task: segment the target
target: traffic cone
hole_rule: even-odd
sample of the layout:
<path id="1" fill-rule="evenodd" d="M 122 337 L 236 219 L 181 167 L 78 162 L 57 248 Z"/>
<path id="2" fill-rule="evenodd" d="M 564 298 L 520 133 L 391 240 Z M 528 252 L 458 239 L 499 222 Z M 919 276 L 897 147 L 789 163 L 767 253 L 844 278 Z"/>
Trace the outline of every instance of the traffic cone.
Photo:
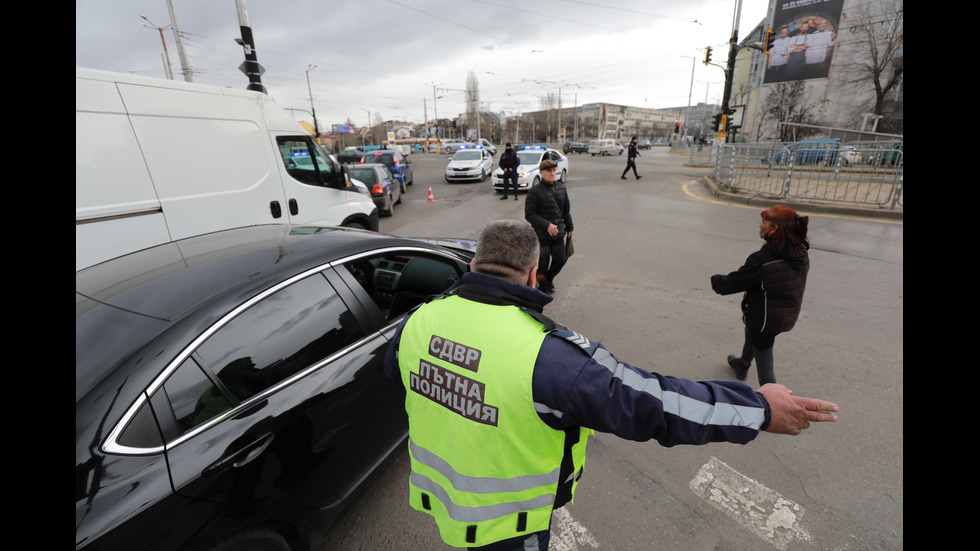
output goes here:
<path id="1" fill-rule="evenodd" d="M 431 185 L 428 188 L 428 196 L 427 201 L 433 202 L 435 201 L 432 190 Z"/>

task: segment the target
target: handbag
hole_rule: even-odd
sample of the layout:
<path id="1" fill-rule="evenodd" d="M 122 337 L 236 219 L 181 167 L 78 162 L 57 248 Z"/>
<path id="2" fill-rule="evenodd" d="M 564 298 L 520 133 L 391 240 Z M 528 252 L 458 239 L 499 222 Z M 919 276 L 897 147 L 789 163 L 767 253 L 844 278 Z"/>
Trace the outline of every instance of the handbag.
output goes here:
<path id="1" fill-rule="evenodd" d="M 571 257 L 574 253 L 574 248 L 573 241 L 571 237 L 567 237 L 565 245 L 566 253 L 566 257 Z"/>

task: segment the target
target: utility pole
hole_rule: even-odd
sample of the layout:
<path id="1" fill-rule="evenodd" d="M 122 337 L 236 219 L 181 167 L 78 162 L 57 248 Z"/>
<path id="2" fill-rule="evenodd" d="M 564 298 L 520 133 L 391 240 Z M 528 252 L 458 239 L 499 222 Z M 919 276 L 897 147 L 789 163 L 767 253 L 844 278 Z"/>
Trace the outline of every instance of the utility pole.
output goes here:
<path id="1" fill-rule="evenodd" d="M 306 74 L 308 86 L 308 90 L 311 106 L 315 135 L 315 139 L 319 145 L 320 132 L 319 132 L 311 88 L 309 75 L 310 71 L 316 68 L 316 65 L 309 65 L 306 71 Z"/>
<path id="2" fill-rule="evenodd" d="M 733 83 L 733 78 L 738 48 L 738 31 L 741 7 L 741 0 L 737 0 L 735 10 L 732 34 L 729 45 L 729 52 L 727 68 L 725 72 L 726 77 L 722 105 L 722 115 L 721 120 L 724 126 L 724 130 L 719 130 L 719 136 L 727 139 L 728 131 L 728 117 L 734 113 L 729 104 L 730 100 Z"/>
<path id="3" fill-rule="evenodd" d="M 172 0 L 167 0 L 167 4 L 178 52 L 179 59 L 181 63 L 182 71 L 186 82 L 193 82 L 193 80 L 190 68 L 184 48 L 182 39 L 175 13 Z"/>
<path id="4" fill-rule="evenodd" d="M 261 82 L 261 74 L 265 71 L 258 62 L 254 42 L 250 25 L 246 0 L 236 0 L 236 5 L 238 13 L 241 35 L 241 39 L 236 39 L 236 42 L 243 46 L 245 57 L 245 61 L 239 68 L 249 79 L 249 84 L 246 89 L 266 93 L 268 92 Z"/>
<path id="5" fill-rule="evenodd" d="M 438 116 L 436 99 L 437 101 L 437 90 L 438 84 L 432 84 L 433 88 L 434 117 L 436 125 L 436 132 L 437 154 L 441 154 L 441 142 L 439 139 L 439 125 L 440 127 Z"/>

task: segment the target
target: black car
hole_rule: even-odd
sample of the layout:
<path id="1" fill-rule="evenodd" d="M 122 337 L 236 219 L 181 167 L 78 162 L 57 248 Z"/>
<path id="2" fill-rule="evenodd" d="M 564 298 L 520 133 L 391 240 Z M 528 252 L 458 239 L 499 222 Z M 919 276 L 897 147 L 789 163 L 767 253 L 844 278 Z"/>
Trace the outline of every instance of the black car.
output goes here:
<path id="1" fill-rule="evenodd" d="M 344 164 L 356 164 L 361 162 L 361 159 L 365 153 L 361 150 L 348 148 L 341 151 L 336 155 L 338 162 Z"/>
<path id="2" fill-rule="evenodd" d="M 476 243 L 462 241 L 440 244 L 344 228 L 262 225 L 213 233 L 159 245 L 76 272 L 76 549 L 108 550 L 307 549 L 314 547 L 392 459 L 404 451 L 407 430 L 403 391 L 383 378 L 382 362 L 390 338 L 404 315 L 427 298 L 454 285 L 466 270 Z"/>
<path id="3" fill-rule="evenodd" d="M 588 153 L 588 145 L 584 143 L 580 142 L 565 142 L 562 147 L 562 152 L 567 155 L 571 153 Z"/>

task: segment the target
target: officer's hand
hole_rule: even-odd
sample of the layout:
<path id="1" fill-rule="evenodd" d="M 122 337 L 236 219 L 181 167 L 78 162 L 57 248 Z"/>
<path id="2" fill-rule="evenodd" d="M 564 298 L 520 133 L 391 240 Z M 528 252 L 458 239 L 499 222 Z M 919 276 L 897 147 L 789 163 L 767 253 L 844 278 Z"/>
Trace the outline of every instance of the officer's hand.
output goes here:
<path id="1" fill-rule="evenodd" d="M 810 422 L 834 422 L 839 419 L 834 412 L 839 411 L 839 406 L 827 401 L 810 398 L 793 396 L 792 392 L 781 384 L 771 383 L 758 388 L 758 392 L 763 395 L 770 404 L 771 412 L 770 424 L 765 431 L 780 434 L 798 435 L 810 426 Z"/>
<path id="2" fill-rule="evenodd" d="M 547 229 L 549 235 L 553 236 L 557 236 L 559 232 L 558 227 L 554 224 L 549 224 L 548 228 Z"/>

